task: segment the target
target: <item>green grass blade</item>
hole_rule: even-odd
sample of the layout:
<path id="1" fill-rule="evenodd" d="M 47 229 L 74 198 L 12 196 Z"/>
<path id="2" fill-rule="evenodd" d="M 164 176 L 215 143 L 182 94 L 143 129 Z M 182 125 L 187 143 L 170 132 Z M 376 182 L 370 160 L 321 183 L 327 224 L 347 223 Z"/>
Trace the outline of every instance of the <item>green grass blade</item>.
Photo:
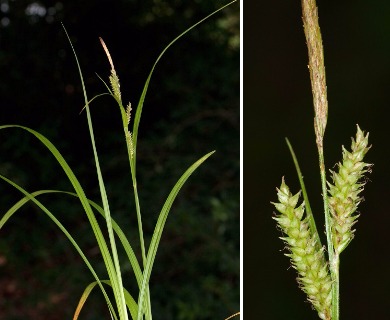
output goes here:
<path id="1" fill-rule="evenodd" d="M 139 289 L 141 290 L 142 280 L 142 272 L 139 264 L 135 254 L 127 238 L 124 233 L 114 219 L 112 219 L 112 225 L 114 230 L 122 244 L 131 265 L 138 284 Z M 150 306 L 151 304 L 150 299 L 150 295 L 149 286 L 147 286 L 145 295 L 147 300 L 147 304 L 150 320 L 151 318 L 151 313 Z M 104 218 L 104 212 L 103 208 L 94 202 L 89 200 L 92 207 L 94 207 Z M 65 193 L 77 197 L 75 193 L 63 192 Z M 126 292 L 125 294 L 125 300 L 126 298 Z"/>
<path id="2" fill-rule="evenodd" d="M 93 212 L 85 193 L 78 180 L 69 166 L 65 160 L 55 146 L 45 137 L 39 133 L 29 128 L 17 125 L 6 125 L 4 126 L 0 126 L 0 130 L 4 129 L 13 128 L 19 128 L 24 130 L 30 133 L 41 141 L 46 148 L 51 152 L 64 171 L 72 185 L 77 195 L 90 222 L 90 224 L 94 233 L 100 250 L 110 279 L 116 279 L 116 271 L 107 245 L 99 225 Z"/>
<path id="3" fill-rule="evenodd" d="M 298 161 L 292 146 L 288 139 L 289 138 L 285 138 L 293 160 L 297 173 L 300 184 L 302 190 L 302 194 L 304 199 L 305 204 L 306 214 L 308 218 L 309 226 L 313 234 L 316 237 L 317 243 L 321 248 L 322 246 L 321 241 L 318 233 L 314 217 L 311 208 L 309 200 L 304 182 L 303 178 Z"/>
<path id="4" fill-rule="evenodd" d="M 100 280 L 95 271 L 83 252 L 69 232 L 67 230 L 55 216 L 39 201 L 35 197 L 41 194 L 47 193 L 47 190 L 38 191 L 34 193 L 30 193 L 15 183 L 4 176 L 0 175 L 0 179 L 5 181 L 25 195 L 25 197 L 17 202 L 14 206 L 12 206 L 0 220 L 0 230 L 4 225 L 12 216 L 12 215 L 26 203 L 30 201 L 34 202 L 57 226 L 65 235 L 69 240 L 78 252 L 96 280 L 100 287 L 105 298 L 111 313 L 116 320 L 117 318 L 116 313 L 108 296 Z"/>
<path id="5" fill-rule="evenodd" d="M 121 320 L 128 320 L 128 315 L 126 310 L 120 265 L 116 247 L 115 239 L 111 223 L 111 217 L 110 210 L 104 183 L 100 167 L 97 150 L 95 142 L 93 127 L 89 108 L 87 95 L 83 76 L 76 52 L 68 34 L 64 26 L 64 30 L 68 39 L 74 55 L 79 72 L 80 79 L 82 84 L 84 98 L 86 107 L 85 107 L 87 115 L 88 126 L 95 162 L 101 196 L 106 219 L 107 231 L 108 231 L 112 255 L 114 264 L 114 269 L 111 264 L 106 266 L 109 272 L 109 276 L 112 283 L 114 294 L 118 309 L 119 315 Z"/>
<path id="6" fill-rule="evenodd" d="M 135 320 L 137 316 L 138 312 L 138 308 L 137 304 L 134 299 L 128 291 L 124 288 L 123 289 L 125 300 L 126 305 L 130 312 L 132 319 Z M 102 282 L 112 286 L 112 285 L 109 280 L 102 280 Z"/>
<path id="7" fill-rule="evenodd" d="M 144 102 L 149 84 L 151 78 L 155 68 L 157 64 L 161 58 L 168 49 L 170 47 L 178 40 L 183 36 L 196 27 L 220 11 L 237 1 L 238 0 L 234 0 L 225 5 L 208 15 L 204 18 L 200 20 L 184 31 L 175 38 L 165 47 L 157 58 L 148 76 L 143 89 L 137 108 L 134 121 L 133 130 L 132 135 L 133 133 L 134 156 L 134 160 L 136 157 L 136 148 L 137 144 L 138 130 Z"/>
<path id="8" fill-rule="evenodd" d="M 91 102 L 100 97 L 106 95 L 110 95 L 110 93 L 103 93 L 96 95 L 88 101 L 86 105 L 83 105 L 85 106 L 81 109 L 80 114 L 83 112 L 86 107 L 90 105 Z"/>
<path id="9" fill-rule="evenodd" d="M 2 229 L 5 224 L 17 211 L 18 210 L 29 201 L 30 201 L 31 197 L 37 197 L 38 196 L 42 194 L 54 192 L 56 191 L 48 190 L 41 190 L 29 194 L 32 196 L 30 197 L 28 196 L 23 197 L 22 199 L 17 202 L 8 210 L 7 211 L 0 220 L 0 230 Z M 4 180 L 5 177 L 0 177 Z"/>
<path id="10" fill-rule="evenodd" d="M 130 263 L 134 272 L 135 277 L 137 281 L 139 287 L 141 287 L 142 277 L 142 272 L 136 256 L 126 236 L 115 220 L 111 218 L 112 220 L 112 226 L 116 234 L 121 242 L 128 257 Z M 89 200 L 92 207 L 94 207 L 104 218 L 104 212 L 103 208 L 96 203 L 90 200 Z M 72 193 L 64 192 L 66 193 L 74 196 L 78 196 L 76 194 Z"/>
<path id="11" fill-rule="evenodd" d="M 136 163 L 137 149 L 138 133 L 139 125 L 142 113 L 143 106 L 150 81 L 155 68 L 158 63 L 167 50 L 178 40 L 187 33 L 200 24 L 218 12 L 222 10 L 236 1 L 234 0 L 218 9 L 209 15 L 199 21 L 190 27 L 180 34 L 169 43 L 162 51 L 155 61 L 147 78 L 137 106 L 135 115 L 134 120 L 132 134 L 132 140 L 131 151 L 128 143 L 127 143 L 130 165 L 132 177 L 138 224 L 139 233 L 142 255 L 143 265 L 145 269 L 147 261 L 146 255 L 146 251 L 144 241 L 143 231 L 140 206 L 138 194 L 136 174 Z M 150 302 L 149 299 L 147 303 L 148 308 L 147 313 L 149 319 L 151 319 Z M 122 108 L 121 107 L 121 112 L 123 113 Z M 125 128 L 126 133 L 127 128 Z M 147 292 L 149 291 L 147 288 Z"/>
<path id="12" fill-rule="evenodd" d="M 167 218 L 172 205 L 178 193 L 184 184 L 191 175 L 206 159 L 212 155 L 216 151 L 213 151 L 205 155 L 190 166 L 180 178 L 172 189 L 163 206 L 158 218 L 148 252 L 146 265 L 143 274 L 142 286 L 140 292 L 138 300 L 138 306 L 139 306 L 137 319 L 140 320 L 142 319 L 143 311 L 143 307 L 145 296 L 145 292 L 148 285 L 149 281 L 155 258 L 165 224 Z"/>
<path id="13" fill-rule="evenodd" d="M 90 294 L 95 286 L 96 286 L 97 282 L 93 282 L 87 286 L 84 291 L 80 299 L 75 311 L 73 318 L 73 320 L 77 320 L 84 305 Z"/>
<path id="14" fill-rule="evenodd" d="M 114 230 L 122 244 L 126 253 L 133 270 L 136 280 L 140 289 L 142 282 L 142 272 L 136 256 L 129 242 L 124 233 L 117 223 L 112 218 L 112 225 Z M 29 201 L 30 201 L 30 197 L 25 196 L 11 207 L 4 215 L 0 220 L 0 230 L 6 222 L 11 218 L 13 214 Z M 31 194 L 34 198 L 44 194 L 48 194 L 59 193 L 72 196 L 77 198 L 78 197 L 76 193 L 58 190 L 40 190 L 32 193 Z M 90 205 L 104 218 L 105 217 L 103 208 L 92 200 L 89 200 Z"/>
<path id="15" fill-rule="evenodd" d="M 138 284 L 139 288 L 141 288 L 142 282 L 142 272 L 140 267 L 136 256 L 129 242 L 124 233 L 117 223 L 112 218 L 112 225 L 114 230 L 122 244 L 126 253 L 133 270 L 136 279 Z M 7 221 L 24 205 L 31 200 L 31 197 L 25 196 L 11 207 L 4 215 L 0 220 L 0 230 Z M 35 198 L 41 195 L 48 194 L 59 193 L 72 196 L 77 198 L 79 196 L 77 194 L 70 192 L 58 190 L 40 190 L 29 194 Z M 104 219 L 105 216 L 104 211 L 102 207 L 93 201 L 89 200 L 90 205 L 94 208 L 99 212 Z M 149 289 L 147 288 L 146 296 L 147 296 L 149 300 Z M 129 305 L 127 301 L 128 299 L 126 296 L 126 290 L 125 295 L 126 304 Z M 131 309 L 129 309 L 134 320 L 134 318 Z"/>

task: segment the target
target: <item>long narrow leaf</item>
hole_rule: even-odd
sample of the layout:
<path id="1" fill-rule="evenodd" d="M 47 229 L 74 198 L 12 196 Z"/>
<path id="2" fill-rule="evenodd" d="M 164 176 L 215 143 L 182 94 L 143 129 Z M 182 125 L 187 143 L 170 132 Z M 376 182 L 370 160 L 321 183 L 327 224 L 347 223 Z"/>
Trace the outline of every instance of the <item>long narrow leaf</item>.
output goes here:
<path id="1" fill-rule="evenodd" d="M 141 288 L 142 280 L 142 272 L 136 256 L 129 242 L 124 233 L 117 223 L 112 218 L 112 225 L 114 230 L 121 242 L 123 246 L 133 270 L 136 279 L 138 284 L 139 288 Z M 6 222 L 24 205 L 32 199 L 26 195 L 20 200 L 13 205 L 4 215 L 0 220 L 0 230 Z M 77 194 L 71 192 L 56 190 L 40 190 L 30 194 L 31 196 L 36 197 L 45 194 L 61 193 L 62 194 L 70 195 L 73 197 L 78 197 Z M 91 206 L 97 210 L 101 215 L 104 219 L 105 216 L 103 208 L 93 201 L 92 200 L 88 200 Z"/>
<path id="2" fill-rule="evenodd" d="M 163 206 L 156 224 L 153 235 L 148 252 L 146 265 L 143 274 L 142 286 L 138 300 L 138 315 L 137 319 L 140 320 L 142 319 L 143 311 L 143 307 L 146 287 L 148 286 L 149 281 L 155 258 L 165 224 L 167 218 L 172 205 L 178 193 L 184 184 L 191 175 L 206 159 L 212 155 L 216 151 L 213 151 L 205 155 L 190 166 L 180 178 L 172 189 Z"/>
<path id="3" fill-rule="evenodd" d="M 144 241 L 143 231 L 140 206 L 138 194 L 136 174 L 136 168 L 137 146 L 139 125 L 142 113 L 143 105 L 152 75 L 156 66 L 164 54 L 169 48 L 172 45 L 183 36 L 197 26 L 218 12 L 237 1 L 234 0 L 218 9 L 193 25 L 180 34 L 169 43 L 162 51 L 155 61 L 147 78 L 137 106 L 133 125 L 131 146 L 128 142 L 127 146 L 130 164 L 134 193 L 138 225 L 143 265 L 146 269 L 146 251 Z M 151 319 L 150 301 L 149 290 L 147 286 L 146 290 L 147 298 L 147 310 L 146 312 L 148 319 Z M 141 295 L 143 298 L 144 292 L 143 290 Z M 125 127 L 125 135 L 127 129 Z M 138 309 L 142 310 L 142 306 Z M 121 111 L 123 114 L 122 108 Z"/>
<path id="4" fill-rule="evenodd" d="M 309 200 L 304 182 L 303 178 L 298 161 L 292 146 L 288 139 L 286 137 L 286 142 L 290 151 L 296 170 L 302 191 L 303 196 L 305 204 L 306 214 L 308 218 L 309 224 L 309 226 L 313 234 L 316 238 L 317 243 L 319 247 L 322 247 L 321 241 L 318 233 L 314 217 L 311 208 Z"/>
<path id="5" fill-rule="evenodd" d="M 161 58 L 168 49 L 170 47 L 178 40 L 187 33 L 220 11 L 237 1 L 238 0 L 234 0 L 216 10 L 190 27 L 180 34 L 175 38 L 165 47 L 156 60 L 148 76 L 143 89 L 137 108 L 134 121 L 133 130 L 134 160 L 135 158 L 136 150 L 139 124 L 142 112 L 143 105 L 146 95 L 151 77 L 157 64 Z"/>
<path id="6" fill-rule="evenodd" d="M 42 142 L 45 147 L 51 152 L 64 171 L 72 185 L 79 199 L 90 222 L 90 224 L 94 233 L 100 250 L 110 279 L 116 279 L 116 273 L 114 265 L 107 245 L 99 225 L 96 220 L 96 218 L 89 203 L 88 199 L 85 194 L 84 191 L 75 175 L 65 160 L 55 146 L 45 137 L 41 134 L 29 128 L 23 126 L 15 125 L 3 125 L 5 126 L 0 126 L 0 130 L 4 129 L 13 128 L 17 128 L 22 129 L 30 133 Z"/>
<path id="7" fill-rule="evenodd" d="M 28 192 L 24 189 L 15 183 L 4 176 L 0 175 L 0 179 L 5 181 L 25 195 L 25 197 L 19 201 L 7 211 L 7 213 L 1 218 L 0 223 L 0 230 L 4 225 L 15 212 L 28 201 L 34 202 L 57 226 L 65 235 L 69 240 L 78 252 L 82 258 L 96 280 L 100 287 L 105 298 L 111 313 L 115 319 L 117 319 L 115 311 L 109 298 L 100 280 L 92 266 L 77 243 L 68 231 L 54 215 L 39 201 L 35 197 L 41 194 L 45 193 L 45 191 L 39 191 L 32 194 Z"/>
<path id="8" fill-rule="evenodd" d="M 93 127 L 88 102 L 88 98 L 81 69 L 76 52 L 68 34 L 64 26 L 64 30 L 71 46 L 78 67 L 80 79 L 82 84 L 84 98 L 86 107 L 85 107 L 87 115 L 88 126 L 95 162 L 98 179 L 99 187 L 103 204 L 105 214 L 107 229 L 109 236 L 112 256 L 114 264 L 114 269 L 110 263 L 110 265 L 106 265 L 108 270 L 109 276 L 112 283 L 114 294 L 117 304 L 119 315 L 122 320 L 128 320 L 128 315 L 125 306 L 125 297 L 122 288 L 123 288 L 121 272 L 112 226 L 111 221 L 110 210 L 104 183 L 100 167 L 99 160 L 94 135 Z"/>

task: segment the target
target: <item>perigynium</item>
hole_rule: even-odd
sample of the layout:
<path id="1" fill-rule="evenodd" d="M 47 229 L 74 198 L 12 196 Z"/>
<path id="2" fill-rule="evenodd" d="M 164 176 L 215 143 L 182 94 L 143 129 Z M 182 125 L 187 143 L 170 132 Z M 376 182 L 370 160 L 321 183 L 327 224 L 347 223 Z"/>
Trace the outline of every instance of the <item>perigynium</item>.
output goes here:
<path id="1" fill-rule="evenodd" d="M 309 300 L 317 311 L 320 319 L 330 319 L 331 293 L 331 289 L 332 281 L 329 274 L 328 265 L 325 258 L 324 249 L 319 244 L 309 227 L 308 218 L 304 217 L 305 205 L 303 201 L 297 208 L 297 205 L 301 192 L 294 195 L 293 196 L 283 178 L 282 183 L 277 192 L 279 203 L 273 203 L 275 207 L 280 214 L 273 218 L 277 221 L 280 228 L 287 236 L 280 238 L 286 242 L 289 253 L 285 255 L 290 257 L 292 265 L 297 271 L 299 275 L 298 281 L 302 289 L 307 295 Z"/>
<path id="2" fill-rule="evenodd" d="M 339 254 L 343 251 L 354 237 L 353 225 L 357 222 L 358 214 L 355 214 L 358 206 L 362 200 L 360 194 L 363 190 L 365 183 L 363 179 L 365 173 L 369 172 L 371 165 L 362 161 L 364 157 L 370 148 L 368 145 L 368 133 L 365 135 L 363 131 L 357 126 L 356 138 L 352 140 L 351 151 L 349 152 L 343 146 L 343 158 L 342 162 L 338 164 L 338 172 L 332 171 L 332 179 L 333 183 L 328 182 L 329 190 L 329 206 L 332 217 L 332 221 L 331 225 L 333 244 L 335 252 Z"/>

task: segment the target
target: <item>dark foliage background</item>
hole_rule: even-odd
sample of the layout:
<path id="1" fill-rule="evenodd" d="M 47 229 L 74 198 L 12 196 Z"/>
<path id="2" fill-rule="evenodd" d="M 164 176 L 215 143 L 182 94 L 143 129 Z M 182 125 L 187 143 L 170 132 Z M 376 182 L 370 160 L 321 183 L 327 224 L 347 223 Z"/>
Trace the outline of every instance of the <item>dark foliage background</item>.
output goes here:
<path id="1" fill-rule="evenodd" d="M 169 217 L 151 279 L 152 305 L 155 319 L 222 319 L 239 310 L 239 6 L 235 4 L 187 35 L 170 49 L 155 71 L 145 103 L 138 144 L 138 179 L 141 205 L 147 244 L 150 239 L 160 208 L 174 183 L 191 163 L 214 148 L 218 152 L 196 172 L 178 198 Z M 109 48 L 121 81 L 123 100 L 132 102 L 134 109 L 153 62 L 165 45 L 186 28 L 222 5 L 221 1 L 118 0 L 114 1 L 22 1 L 0 0 L 0 123 L 26 125 L 44 134 L 59 148 L 81 181 L 89 197 L 98 201 L 99 197 L 85 115 L 79 113 L 83 105 L 82 93 L 74 58 L 59 21 L 64 23 L 74 43 L 83 70 L 89 98 L 106 90 L 94 72 L 105 78 L 109 76 L 109 65 L 98 40 L 101 35 Z M 93 279 L 74 249 L 53 223 L 33 205 L 27 205 L 0 232 L 0 319 L 70 319 L 84 289 Z M 92 104 L 92 115 L 113 215 L 128 235 L 139 253 L 135 212 L 129 170 L 118 110 L 111 98 L 101 98 Z M 42 189 L 71 189 L 70 184 L 54 159 L 36 140 L 20 130 L 6 130 L 1 132 L 0 172 L 30 191 Z M 77 200 L 59 196 L 40 198 L 57 216 L 71 232 L 105 279 L 105 270 L 87 220 Z M 108 319 L 109 315 L 100 293 L 95 291 L 82 313 L 82 319 Z M 3 213 L 22 196 L 4 183 L 0 183 L 0 208 Z M 136 293 L 135 280 L 127 263 L 122 266 L 126 272 L 125 285 L 131 292 Z"/>
<path id="2" fill-rule="evenodd" d="M 292 191 L 297 193 L 299 186 L 293 163 L 283 137 L 289 137 L 300 162 L 318 226 L 323 226 L 320 180 L 313 125 L 314 116 L 308 68 L 307 50 L 302 26 L 300 1 L 275 1 L 247 2 L 244 11 L 244 141 L 244 267 L 244 308 L 247 319 L 318 319 L 316 313 L 312 311 L 303 294 L 297 287 L 295 279 L 296 273 L 289 265 L 288 258 L 283 255 L 283 242 L 277 237 L 282 236 L 271 218 L 274 210 L 270 202 L 276 200 L 275 187 L 279 186 L 284 175 Z M 341 257 L 341 319 L 389 319 L 389 282 L 388 228 L 390 221 L 387 200 L 390 194 L 389 146 L 390 2 L 378 0 L 370 1 L 326 1 L 317 1 L 325 51 L 325 63 L 327 75 L 329 110 L 328 124 L 325 136 L 325 156 L 328 170 L 341 159 L 341 145 L 350 146 L 350 137 L 355 135 L 357 122 L 363 130 L 369 131 L 372 147 L 365 160 L 375 164 L 364 193 L 365 200 L 360 206 L 361 216 L 356 226 L 356 237 Z"/>

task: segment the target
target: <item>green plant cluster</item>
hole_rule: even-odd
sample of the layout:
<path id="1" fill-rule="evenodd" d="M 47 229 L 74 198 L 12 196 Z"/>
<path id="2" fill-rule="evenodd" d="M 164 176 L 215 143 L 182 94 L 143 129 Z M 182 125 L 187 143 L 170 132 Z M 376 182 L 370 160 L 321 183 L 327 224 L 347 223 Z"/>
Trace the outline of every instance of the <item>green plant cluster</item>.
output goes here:
<path id="1" fill-rule="evenodd" d="M 107 284 L 113 286 L 115 304 L 110 304 L 109 295 L 104 295 L 112 317 L 126 318 L 125 312 L 126 306 L 129 310 L 132 318 L 151 317 L 148 287 L 150 274 L 158 244 L 161 233 L 165 223 L 166 216 L 178 191 L 184 182 L 192 172 L 205 158 L 195 164 L 176 184 L 171 194 L 167 199 L 160 214 L 156 229 L 152 236 L 146 236 L 144 240 L 141 233 L 140 244 L 131 247 L 129 243 L 133 243 L 134 236 L 130 234 L 128 244 L 121 234 L 119 227 L 111 217 L 111 210 L 108 204 L 108 199 L 107 195 L 113 191 L 113 187 L 112 183 L 103 183 L 104 169 L 100 169 L 100 163 L 98 159 L 95 145 L 89 106 L 90 101 L 86 100 L 86 109 L 93 149 L 97 173 L 99 180 L 99 187 L 102 200 L 102 205 L 92 202 L 84 193 L 83 189 L 65 160 L 51 142 L 34 130 L 19 126 L 2 126 L 2 129 L 7 129 L 13 127 L 17 127 L 27 131 L 40 140 L 51 152 L 56 158 L 65 171 L 74 187 L 78 197 L 81 201 L 90 223 L 93 229 L 105 262 L 105 267 L 96 263 L 96 273 L 105 269 L 108 273 L 110 280 L 100 280 L 95 276 L 96 282 L 91 283 L 87 288 L 80 302 L 80 308 L 95 285 L 99 285 L 105 293 L 102 285 Z M 204 209 L 211 213 L 212 225 L 206 221 L 202 221 L 202 225 L 205 224 L 212 228 L 211 232 L 216 232 L 217 236 L 225 241 L 229 245 L 225 247 L 218 243 L 212 243 L 207 246 L 202 245 L 198 247 L 204 251 L 198 254 L 206 253 L 208 258 L 204 261 L 209 264 L 212 259 L 212 264 L 217 270 L 218 276 L 205 277 L 202 290 L 209 290 L 212 294 L 209 301 L 206 299 L 200 299 L 199 303 L 192 301 L 170 299 L 176 304 L 174 310 L 178 319 L 205 318 L 210 318 L 216 310 L 221 314 L 221 308 L 218 309 L 214 307 L 219 298 L 226 296 L 226 292 L 232 292 L 230 297 L 237 298 L 238 294 L 233 292 L 234 288 L 238 285 L 237 280 L 232 279 L 232 282 L 221 285 L 218 279 L 219 275 L 236 273 L 238 269 L 238 259 L 229 263 L 224 263 L 232 260 L 228 257 L 233 253 L 238 251 L 237 238 L 228 235 L 233 230 L 238 231 L 238 223 L 235 223 L 233 217 L 238 210 L 238 202 L 232 201 L 230 196 L 232 192 L 238 191 L 238 188 L 231 188 L 225 196 L 224 193 L 224 184 L 217 189 L 219 198 L 210 195 L 198 201 Z M 133 131 L 127 130 L 127 125 L 129 124 L 131 107 L 124 108 L 122 105 L 119 82 L 119 79 L 113 71 L 110 79 L 111 89 L 107 85 L 108 94 L 113 96 L 121 109 L 122 118 L 124 126 L 128 152 L 128 160 L 129 160 L 133 178 L 133 185 L 135 192 L 138 186 L 134 179 L 135 173 L 135 160 L 137 153 L 142 154 L 139 150 L 146 150 L 137 147 L 137 140 L 138 128 L 144 97 L 145 99 L 146 89 L 144 90 L 137 108 L 134 120 Z M 67 232 L 67 228 L 58 221 L 55 216 L 51 215 L 51 211 L 38 200 L 37 197 L 47 193 L 51 193 L 55 196 L 56 191 L 44 190 L 42 192 L 28 193 L 24 188 L 17 185 L 7 178 L 2 178 L 21 192 L 25 194 L 25 198 L 14 207 L 10 209 L 2 219 L 2 225 L 20 208 L 30 201 L 34 202 L 41 209 L 61 228 L 79 252 L 81 254 L 82 251 L 78 249 L 78 242 L 73 240 Z M 129 271 L 129 269 L 133 269 L 140 287 L 140 294 L 137 301 L 129 296 L 130 292 L 121 289 L 123 286 L 121 276 L 122 271 Z M 164 202 L 160 195 L 166 196 L 166 189 L 164 193 L 161 182 L 156 181 L 158 185 L 158 197 L 155 196 L 148 198 L 154 192 L 145 192 L 142 198 L 136 195 L 134 202 L 137 208 L 137 202 L 144 203 L 152 203 L 146 208 L 145 212 L 154 211 L 155 207 L 159 207 L 161 201 Z M 103 216 L 106 222 L 109 242 L 106 245 L 99 229 L 99 223 L 95 221 L 94 215 L 91 210 L 91 207 Z M 125 243 L 125 253 L 129 258 L 129 262 L 121 264 L 119 262 L 123 256 L 123 252 L 116 252 L 115 237 L 119 237 L 121 243 Z M 183 169 L 184 163 L 179 166 L 175 165 L 176 169 L 171 172 L 168 179 L 162 184 L 169 185 L 168 182 L 173 180 L 173 185 L 175 185 L 175 179 L 174 174 Z M 136 258 L 143 262 L 146 271 L 142 278 L 137 270 Z M 202 305 L 214 306 L 208 310 L 192 308 L 188 305 Z M 144 172 L 138 176 L 143 188 L 147 179 L 142 179 L 150 173 Z M 191 239 L 191 233 L 196 234 L 192 230 L 188 235 L 190 240 L 188 246 L 199 243 L 199 239 Z M 149 231 L 153 231 L 154 225 L 149 220 L 145 229 Z M 183 211 L 190 206 L 181 200 L 182 204 L 178 203 L 177 208 L 184 207 Z M 210 216 L 206 213 L 202 213 L 198 216 L 210 220 Z M 178 212 L 178 216 L 191 214 L 191 210 L 187 210 L 190 212 Z M 227 310 L 225 306 L 223 311 L 225 315 L 231 314 L 233 310 Z M 191 218 L 187 219 L 199 225 L 199 219 Z M 238 168 L 238 162 L 233 161 L 225 166 L 228 167 L 233 164 Z M 133 253 L 139 248 L 142 253 L 140 257 Z M 232 180 L 238 174 L 238 170 L 231 173 Z M 140 215 L 138 215 L 138 223 L 140 227 L 137 229 L 142 230 L 142 225 L 140 222 Z M 148 87 L 150 76 L 149 77 L 144 88 Z M 192 292 L 191 287 L 185 288 L 183 289 Z M 148 253 L 142 248 L 149 247 Z M 229 306 L 236 312 L 235 306 Z M 206 272 L 210 265 L 204 267 Z M 193 159 L 193 153 L 188 158 Z M 115 70 L 111 62 L 112 70 Z M 70 205 L 66 209 L 71 210 Z M 88 264 L 86 259 L 83 257 L 84 261 Z M 128 280 L 124 280 L 127 286 Z M 192 194 L 190 189 L 187 193 Z M 92 271 L 90 264 L 88 268 Z M 78 309 L 76 315 L 77 316 L 80 309 Z M 228 177 L 227 182 L 231 183 Z M 223 199 L 227 199 L 226 204 Z M 138 308 L 139 304 L 143 308 Z M 155 202 L 150 200 L 154 198 Z M 139 208 L 136 209 L 138 214 Z M 177 231 L 175 237 L 177 238 Z"/>

